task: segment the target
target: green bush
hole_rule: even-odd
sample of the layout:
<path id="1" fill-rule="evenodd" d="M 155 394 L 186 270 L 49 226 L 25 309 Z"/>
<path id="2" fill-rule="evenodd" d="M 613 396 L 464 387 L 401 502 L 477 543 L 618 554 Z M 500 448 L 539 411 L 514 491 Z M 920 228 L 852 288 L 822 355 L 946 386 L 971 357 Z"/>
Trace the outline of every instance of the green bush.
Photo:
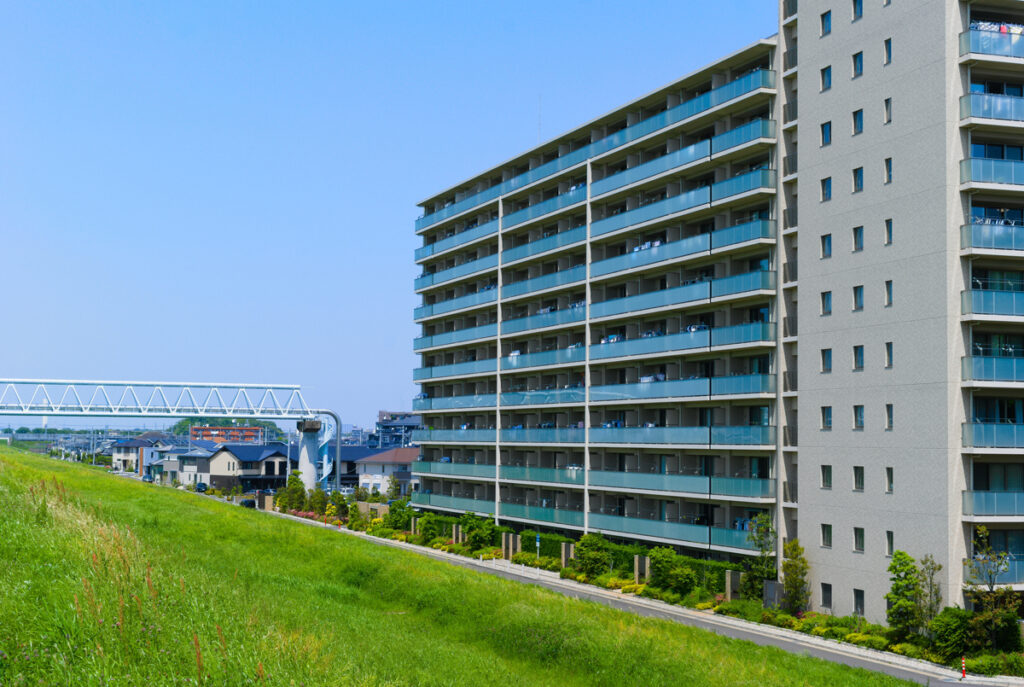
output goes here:
<path id="1" fill-rule="evenodd" d="M 376 528 L 368 530 L 368 534 L 381 538 L 389 539 L 399 530 L 381 526 L 376 527 Z"/>
<path id="2" fill-rule="evenodd" d="M 909 658 L 918 659 L 924 659 L 926 656 L 926 652 L 923 648 L 911 643 L 900 643 L 898 644 L 894 644 L 889 647 L 889 651 Z"/>
<path id="3" fill-rule="evenodd" d="M 777 627 L 788 629 L 795 629 L 798 621 L 796 617 L 784 612 L 779 612 L 774 614 L 771 620 L 771 624 Z"/>
<path id="4" fill-rule="evenodd" d="M 843 638 L 846 642 L 865 647 L 878 650 L 885 650 L 888 645 L 888 640 L 884 637 L 872 634 L 858 633 L 849 633 Z"/>
<path id="5" fill-rule="evenodd" d="M 587 534 L 582 537 L 576 547 L 576 566 L 578 570 L 589 577 L 596 577 L 610 571 L 612 558 L 608 548 L 608 542 L 599 534 Z"/>
<path id="6" fill-rule="evenodd" d="M 983 638 L 985 650 L 1000 652 L 1020 652 L 1022 648 L 1022 641 L 1018 616 L 1015 610 L 1005 609 L 982 614 L 975 614 L 971 624 L 973 638 Z"/>
<path id="7" fill-rule="evenodd" d="M 814 612 L 809 612 L 804 614 L 797 623 L 795 629 L 801 632 L 810 634 L 815 629 L 820 627 L 822 628 L 826 627 L 829 616 Z"/>
<path id="8" fill-rule="evenodd" d="M 539 533 L 540 539 L 540 555 L 543 557 L 552 557 L 561 558 L 561 543 L 573 543 L 574 539 L 555 534 L 543 533 Z M 536 555 L 536 539 L 538 532 L 528 529 L 520 532 L 522 546 L 524 551 L 528 551 L 532 554 Z"/>
<path id="9" fill-rule="evenodd" d="M 486 547 L 485 548 L 479 549 L 472 552 L 472 557 L 476 559 L 491 560 L 501 559 L 504 555 L 500 547 Z"/>
<path id="10" fill-rule="evenodd" d="M 714 600 L 714 595 L 710 593 L 706 590 L 700 587 L 697 587 L 692 590 L 683 598 L 682 605 L 692 608 L 696 608 L 698 605 L 711 602 Z"/>
<path id="11" fill-rule="evenodd" d="M 997 654 L 989 654 L 967 659 L 966 668 L 968 672 L 986 675 L 1001 675 L 1024 676 L 1024 656 L 1019 653 L 1001 653 Z M 958 662 L 953 668 L 959 668 Z"/>
<path id="12" fill-rule="evenodd" d="M 688 567 L 678 566 L 671 569 L 667 574 L 666 585 L 670 590 L 682 596 L 686 596 L 697 586 L 698 582 L 696 573 Z"/>
<path id="13" fill-rule="evenodd" d="M 638 591 L 639 596 L 646 598 L 656 599 L 660 599 L 662 595 L 662 590 L 650 584 L 645 584 L 642 589 Z"/>
<path id="14" fill-rule="evenodd" d="M 761 602 L 754 600 L 738 599 L 732 601 L 724 602 L 715 608 L 715 613 L 721 614 L 733 617 L 737 617 L 754 622 L 761 622 L 762 615 L 764 610 Z"/>
<path id="15" fill-rule="evenodd" d="M 971 620 L 974 614 L 967 610 L 955 607 L 946 607 L 931 621 L 929 628 L 932 634 L 934 650 L 945 660 L 961 657 L 971 652 L 973 641 L 971 630 Z"/>

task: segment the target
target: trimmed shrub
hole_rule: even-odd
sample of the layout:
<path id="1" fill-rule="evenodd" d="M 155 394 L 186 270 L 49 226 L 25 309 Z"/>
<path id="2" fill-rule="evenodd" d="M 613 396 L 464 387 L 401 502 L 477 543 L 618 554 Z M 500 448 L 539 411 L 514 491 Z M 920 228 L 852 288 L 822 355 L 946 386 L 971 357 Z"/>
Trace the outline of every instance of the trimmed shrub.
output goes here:
<path id="1" fill-rule="evenodd" d="M 968 659 L 965 666 L 969 672 L 985 675 L 1001 675 L 1024 676 L 1024 656 L 1018 653 L 1002 653 L 998 654 L 988 654 Z M 954 667 L 959 668 L 959 663 Z"/>
<path id="2" fill-rule="evenodd" d="M 715 613 L 729 616 L 742 618 L 749 621 L 756 622 L 761 622 L 764 609 L 760 601 L 743 599 L 725 602 L 715 608 Z"/>
<path id="3" fill-rule="evenodd" d="M 932 634 L 934 651 L 945 660 L 961 657 L 970 652 L 973 641 L 971 633 L 971 620 L 974 614 L 967 610 L 955 607 L 946 607 L 931 621 L 929 628 Z"/>
<path id="4" fill-rule="evenodd" d="M 889 647 L 889 651 L 909 658 L 918 659 L 925 659 L 926 653 L 924 649 L 911 643 L 901 643 L 897 644 L 894 644 Z"/>
<path id="5" fill-rule="evenodd" d="M 703 611 L 704 610 L 709 610 L 715 608 L 717 602 L 713 601 L 709 601 L 703 602 L 696 604 L 695 609 Z"/>
<path id="6" fill-rule="evenodd" d="M 698 584 L 696 573 L 688 567 L 678 566 L 671 569 L 668 573 L 666 579 L 666 586 L 674 592 L 683 596 L 689 594 Z"/>
<path id="7" fill-rule="evenodd" d="M 846 642 L 865 647 L 877 650 L 885 650 L 888 645 L 888 640 L 884 637 L 875 635 L 860 633 L 850 633 L 843 638 Z"/>
<path id="8" fill-rule="evenodd" d="M 697 586 L 687 594 L 682 601 L 683 605 L 692 608 L 694 608 L 704 603 L 711 603 L 714 607 L 714 596 L 706 590 Z"/>
<path id="9" fill-rule="evenodd" d="M 795 629 L 798 621 L 794 616 L 784 612 L 778 612 L 771 618 L 771 624 L 777 627 L 788 629 Z"/>
<path id="10" fill-rule="evenodd" d="M 541 557 L 548 557 L 561 558 L 561 544 L 575 542 L 570 538 L 555 534 L 545 533 L 540 533 L 540 553 Z M 538 534 L 536 531 L 527 529 L 520 532 L 521 541 L 524 551 L 528 551 L 532 555 L 536 555 L 536 538 Z M 500 543 L 500 532 L 498 535 Z"/>

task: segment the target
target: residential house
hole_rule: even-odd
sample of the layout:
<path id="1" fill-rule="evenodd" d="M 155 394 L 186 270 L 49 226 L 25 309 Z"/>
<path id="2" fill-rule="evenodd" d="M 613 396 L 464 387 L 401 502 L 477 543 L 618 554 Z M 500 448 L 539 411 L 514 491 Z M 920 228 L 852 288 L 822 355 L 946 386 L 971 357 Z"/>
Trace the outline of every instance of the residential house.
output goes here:
<path id="1" fill-rule="evenodd" d="M 416 460 L 420 452 L 418 448 L 396 448 L 371 455 L 355 460 L 358 477 L 358 484 L 369 491 L 383 493 L 387 492 L 391 476 L 398 481 L 401 495 L 406 495 L 412 492 L 418 482 L 413 476 L 410 470 L 412 463 Z"/>
<path id="2" fill-rule="evenodd" d="M 244 491 L 266 488 L 279 488 L 285 486 L 290 469 L 297 468 L 297 461 L 291 460 L 287 454 L 287 447 L 283 444 L 274 443 L 265 445 L 243 444 L 220 444 L 209 457 L 210 484 L 217 489 L 230 489 L 240 485 Z"/>

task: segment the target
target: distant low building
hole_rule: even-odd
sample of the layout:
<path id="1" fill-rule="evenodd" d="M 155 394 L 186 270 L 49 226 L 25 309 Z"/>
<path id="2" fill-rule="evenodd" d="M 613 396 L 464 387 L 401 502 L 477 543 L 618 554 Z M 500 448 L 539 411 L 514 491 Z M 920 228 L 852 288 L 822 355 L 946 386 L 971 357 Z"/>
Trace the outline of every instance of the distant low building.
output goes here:
<path id="1" fill-rule="evenodd" d="M 178 456 L 179 472 L 178 480 L 183 484 L 210 483 L 210 474 L 209 461 L 212 451 L 202 447 L 195 447 L 185 453 Z"/>
<path id="2" fill-rule="evenodd" d="M 190 439 L 195 440 L 207 440 L 219 443 L 248 443 L 263 444 L 265 435 L 263 427 L 237 426 L 190 426 Z"/>
<path id="3" fill-rule="evenodd" d="M 390 478 L 394 477 L 399 483 L 400 495 L 404 496 L 413 491 L 417 481 L 411 474 L 411 463 L 416 460 L 419 454 L 419 448 L 395 448 L 357 459 L 355 462 L 358 476 L 358 485 L 370 492 L 386 493 L 388 489 Z"/>
<path id="4" fill-rule="evenodd" d="M 384 449 L 408 447 L 411 443 L 413 431 L 419 428 L 421 424 L 421 415 L 403 411 L 398 412 L 382 410 L 378 412 L 378 417 L 375 430 L 368 440 L 368 446 Z"/>

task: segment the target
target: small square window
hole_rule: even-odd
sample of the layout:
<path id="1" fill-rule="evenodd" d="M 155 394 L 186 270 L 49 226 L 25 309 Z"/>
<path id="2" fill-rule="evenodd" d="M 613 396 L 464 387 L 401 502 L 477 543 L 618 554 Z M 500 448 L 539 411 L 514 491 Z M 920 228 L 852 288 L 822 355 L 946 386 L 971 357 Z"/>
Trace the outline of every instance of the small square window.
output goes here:
<path id="1" fill-rule="evenodd" d="M 885 306 L 888 307 L 893 305 L 893 284 L 892 280 L 885 280 Z"/>
<path id="2" fill-rule="evenodd" d="M 864 345 L 855 345 L 853 348 L 853 371 L 862 371 L 864 368 Z"/>
<path id="3" fill-rule="evenodd" d="M 832 489 L 832 465 L 820 465 L 821 477 L 821 488 L 826 489 Z"/>
<path id="4" fill-rule="evenodd" d="M 831 291 L 826 291 L 820 293 L 821 307 L 821 315 L 825 316 L 827 315 L 831 315 L 832 309 L 832 295 Z"/>
<path id="5" fill-rule="evenodd" d="M 831 144 L 831 121 L 820 124 L 821 143 L 822 148 Z"/>
<path id="6" fill-rule="evenodd" d="M 893 493 L 894 483 L 894 467 L 885 467 L 886 479 L 886 493 Z"/>
<path id="7" fill-rule="evenodd" d="M 853 193 L 857 193 L 863 191 L 864 185 L 864 178 L 863 167 L 859 167 L 852 170 Z"/>
<path id="8" fill-rule="evenodd" d="M 831 234 L 825 234 L 820 237 L 821 249 L 821 258 L 830 258 L 832 254 L 832 245 Z"/>
<path id="9" fill-rule="evenodd" d="M 830 176 L 821 180 L 820 184 L 821 188 L 821 201 L 827 201 L 831 200 L 832 192 L 832 181 Z"/>
<path id="10" fill-rule="evenodd" d="M 884 224 L 885 228 L 885 240 L 884 245 L 891 245 L 893 242 L 893 219 L 886 219 Z"/>
<path id="11" fill-rule="evenodd" d="M 821 583 L 821 608 L 831 609 L 832 605 L 832 585 L 828 583 Z"/>
<path id="12" fill-rule="evenodd" d="M 832 81 L 831 74 L 831 67 L 827 66 L 820 70 L 820 90 L 823 92 L 830 90 Z"/>
<path id="13" fill-rule="evenodd" d="M 853 530 L 854 538 L 854 551 L 859 552 L 864 552 L 864 528 L 859 527 L 855 527 Z"/>
<path id="14" fill-rule="evenodd" d="M 886 38 L 883 42 L 883 53 L 884 65 L 889 65 L 892 61 L 892 38 Z"/>
<path id="15" fill-rule="evenodd" d="M 893 555 L 894 549 L 894 535 L 893 531 L 886 531 L 886 555 L 890 557 Z"/>
<path id="16" fill-rule="evenodd" d="M 864 247 L 864 233 L 863 226 L 859 226 L 852 229 L 852 251 L 857 252 L 862 251 Z"/>
<path id="17" fill-rule="evenodd" d="M 864 491 L 864 466 L 853 466 L 853 489 L 856 491 Z"/>
<path id="18" fill-rule="evenodd" d="M 831 373 L 832 369 L 832 348 L 825 348 L 820 350 L 821 360 L 821 373 Z"/>
<path id="19" fill-rule="evenodd" d="M 891 123 L 892 119 L 892 98 L 885 98 L 883 102 L 883 120 L 885 124 Z"/>
<path id="20" fill-rule="evenodd" d="M 860 311 L 864 309 L 863 285 L 853 286 L 852 295 L 853 293 L 853 305 L 852 309 L 855 311 Z"/>
<path id="21" fill-rule="evenodd" d="M 864 405 L 853 405 L 853 430 L 864 430 Z"/>
<path id="22" fill-rule="evenodd" d="M 886 420 L 886 430 L 892 430 L 894 421 L 894 411 L 893 404 L 885 404 Z M 886 469 L 891 471 L 891 468 Z M 889 476 L 891 477 L 891 473 Z"/>
<path id="23" fill-rule="evenodd" d="M 852 134 L 857 135 L 863 132 L 863 126 L 864 122 L 863 113 L 863 109 L 858 109 L 852 113 Z"/>
<path id="24" fill-rule="evenodd" d="M 893 368 L 893 342 L 885 342 L 885 368 Z"/>
<path id="25" fill-rule="evenodd" d="M 892 158 L 886 158 L 884 162 L 884 183 L 888 184 L 893 182 L 893 162 Z"/>
<path id="26" fill-rule="evenodd" d="M 823 523 L 821 526 L 821 546 L 827 548 L 832 548 L 832 525 Z"/>
<path id="27" fill-rule="evenodd" d="M 863 74 L 863 52 L 858 52 L 852 55 L 852 77 L 857 78 Z"/>
<path id="28" fill-rule="evenodd" d="M 831 32 L 831 11 L 826 11 L 820 15 L 820 36 L 828 36 Z"/>
<path id="29" fill-rule="evenodd" d="M 865 615 L 865 595 L 863 590 L 859 589 L 853 589 L 853 609 L 854 615 L 863 616 Z"/>
<path id="30" fill-rule="evenodd" d="M 821 428 L 824 430 L 832 430 L 832 406 L 821 406 Z"/>
<path id="31" fill-rule="evenodd" d="M 863 17 L 863 0 L 852 0 L 852 16 L 853 22 Z"/>

